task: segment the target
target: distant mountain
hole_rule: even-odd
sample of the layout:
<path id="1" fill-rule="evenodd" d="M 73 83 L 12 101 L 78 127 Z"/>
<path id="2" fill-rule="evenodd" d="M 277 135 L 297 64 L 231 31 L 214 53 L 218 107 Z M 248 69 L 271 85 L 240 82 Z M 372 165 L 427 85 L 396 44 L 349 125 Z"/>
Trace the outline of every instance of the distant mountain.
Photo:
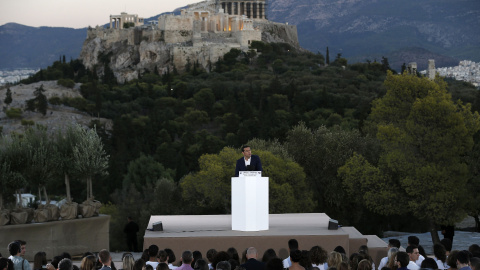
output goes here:
<path id="1" fill-rule="evenodd" d="M 9 23 L 4 25 L 0 26 L 0 69 L 17 68 L 42 68 L 50 65 L 64 55 L 67 61 L 78 58 L 83 42 L 86 37 L 86 28 L 82 29 L 78 29 L 54 27 L 31 27 L 13 23 Z"/>
<path id="2" fill-rule="evenodd" d="M 297 25 L 300 44 L 306 49 L 324 54 L 328 45 L 331 59 L 339 52 L 351 62 L 380 59 L 384 56 L 388 58 L 392 68 L 399 70 L 402 63 L 417 62 L 419 69 L 425 68 L 428 62 L 426 56 L 436 59 L 436 66 L 457 65 L 459 60 L 467 59 L 480 62 L 480 0 L 413 0 L 395 1 L 373 0 L 269 0 L 268 15 L 269 20 Z M 69 59 L 78 57 L 86 35 L 86 28 L 82 29 L 44 27 L 31 27 L 10 23 L 0 27 L 0 68 L 33 67 L 46 67 L 63 55 Z M 144 20 L 155 20 L 159 15 Z"/>
<path id="3" fill-rule="evenodd" d="M 339 53 L 351 62 L 379 59 L 383 56 L 390 58 L 403 55 L 397 52 L 412 48 L 421 48 L 426 50 L 410 50 L 408 54 L 410 60 L 396 59 L 392 62 L 402 63 L 421 58 L 427 49 L 430 55 L 436 55 L 458 60 L 467 59 L 480 62 L 480 0 L 414 0 L 394 1 L 372 0 L 303 0 L 299 1 L 289 0 L 272 0 L 269 7 L 269 20 L 297 24 L 299 39 L 301 46 L 314 52 L 318 51 L 324 54 L 328 45 L 331 57 Z M 417 61 L 420 69 L 429 63 Z M 395 70 L 401 67 L 391 65 Z"/>

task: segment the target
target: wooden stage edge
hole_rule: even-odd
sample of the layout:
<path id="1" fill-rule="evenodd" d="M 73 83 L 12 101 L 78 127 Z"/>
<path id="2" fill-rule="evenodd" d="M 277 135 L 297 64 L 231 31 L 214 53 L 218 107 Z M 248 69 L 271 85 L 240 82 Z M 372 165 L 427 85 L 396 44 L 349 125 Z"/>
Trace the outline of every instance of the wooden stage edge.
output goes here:
<path id="1" fill-rule="evenodd" d="M 346 250 L 348 256 L 357 251 L 361 245 L 367 245 L 370 253 L 376 265 L 379 265 L 380 260 L 387 255 L 387 243 L 374 235 L 363 235 L 353 227 L 341 227 L 336 230 L 328 230 L 329 217 L 323 213 L 305 213 L 301 214 L 269 214 L 269 230 L 252 232 L 233 231 L 231 224 L 231 215 L 151 216 L 144 238 L 144 250 L 153 244 L 158 245 L 160 249 L 171 248 L 178 258 L 184 250 L 199 250 L 205 258 L 208 249 L 213 248 L 219 251 L 234 247 L 241 253 L 245 249 L 252 246 L 258 249 L 259 259 L 268 248 L 274 249 L 279 257 L 284 258 L 288 257 L 288 240 L 294 238 L 298 240 L 300 249 L 308 250 L 317 244 L 330 252 L 336 247 L 340 245 Z M 163 226 L 163 231 L 151 231 L 153 223 L 161 221 Z"/>

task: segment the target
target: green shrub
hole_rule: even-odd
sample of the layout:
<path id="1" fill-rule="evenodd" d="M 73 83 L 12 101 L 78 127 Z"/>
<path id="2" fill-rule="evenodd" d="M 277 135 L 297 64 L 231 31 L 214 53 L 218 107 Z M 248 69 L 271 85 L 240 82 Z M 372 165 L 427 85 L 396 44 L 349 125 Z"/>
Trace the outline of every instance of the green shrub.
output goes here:
<path id="1" fill-rule="evenodd" d="M 62 78 L 57 81 L 57 84 L 68 88 L 73 88 L 75 86 L 75 82 L 73 80 L 69 79 Z"/>
<path id="2" fill-rule="evenodd" d="M 21 108 L 11 108 L 6 111 L 6 114 L 9 119 L 10 118 L 18 119 L 22 118 L 22 114 L 23 112 Z"/>
<path id="3" fill-rule="evenodd" d="M 48 100 L 50 104 L 55 105 L 61 105 L 62 103 L 62 99 L 59 97 L 57 96 L 53 96 L 55 97 L 52 97 Z"/>
<path id="4" fill-rule="evenodd" d="M 21 121 L 21 125 L 26 126 L 32 126 L 36 123 L 32 120 L 29 120 L 23 119 Z"/>

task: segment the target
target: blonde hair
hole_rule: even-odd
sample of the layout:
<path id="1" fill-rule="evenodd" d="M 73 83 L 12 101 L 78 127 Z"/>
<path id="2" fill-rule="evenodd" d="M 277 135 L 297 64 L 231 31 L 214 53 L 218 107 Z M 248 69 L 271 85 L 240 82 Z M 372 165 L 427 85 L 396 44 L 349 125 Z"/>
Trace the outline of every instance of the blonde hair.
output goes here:
<path id="1" fill-rule="evenodd" d="M 338 268 L 338 265 L 343 261 L 342 259 L 342 255 L 339 253 L 335 251 L 333 251 L 329 254 L 328 258 L 327 263 L 330 269 L 330 267 L 333 267 Z"/>

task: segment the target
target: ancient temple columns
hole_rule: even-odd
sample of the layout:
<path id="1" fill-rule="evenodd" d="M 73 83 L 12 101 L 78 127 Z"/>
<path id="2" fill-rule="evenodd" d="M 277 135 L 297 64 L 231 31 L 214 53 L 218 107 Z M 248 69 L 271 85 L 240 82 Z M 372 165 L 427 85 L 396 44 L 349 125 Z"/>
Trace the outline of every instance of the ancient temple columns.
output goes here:
<path id="1" fill-rule="evenodd" d="M 222 0 L 221 5 L 222 9 L 227 13 L 231 15 L 238 15 L 240 16 L 245 15 L 251 19 L 266 19 L 266 8 L 265 1 L 258 0 L 254 1 L 255 0 L 236 1 Z"/>

